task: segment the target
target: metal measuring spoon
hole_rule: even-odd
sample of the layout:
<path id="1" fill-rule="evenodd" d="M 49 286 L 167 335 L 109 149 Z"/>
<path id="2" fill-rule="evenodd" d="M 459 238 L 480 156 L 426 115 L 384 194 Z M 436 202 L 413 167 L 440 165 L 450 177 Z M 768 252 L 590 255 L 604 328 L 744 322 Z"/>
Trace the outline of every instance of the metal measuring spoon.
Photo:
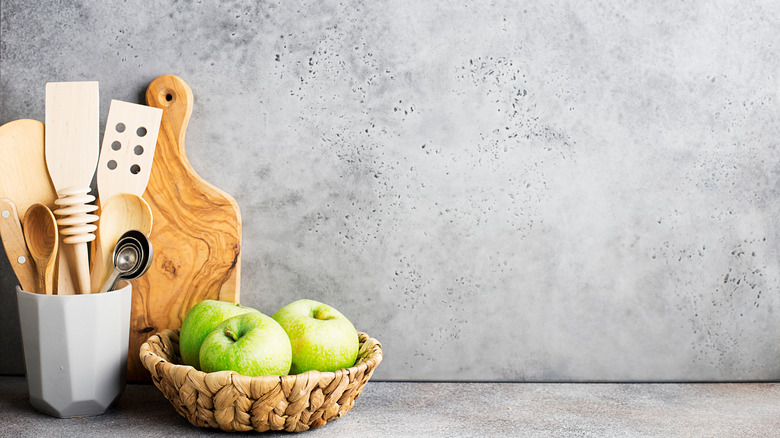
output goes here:
<path id="1" fill-rule="evenodd" d="M 125 233 L 123 236 L 128 242 L 133 244 L 140 249 L 141 261 L 136 265 L 136 269 L 126 275 L 121 276 L 124 279 L 135 279 L 146 273 L 152 262 L 153 252 L 151 243 L 145 234 L 136 230 L 132 230 Z"/>
<path id="2" fill-rule="evenodd" d="M 151 244 L 146 236 L 142 233 L 136 230 L 131 230 L 126 233 L 120 238 L 115 247 L 113 255 L 113 262 L 115 267 L 108 279 L 100 292 L 112 291 L 120 279 L 131 280 L 139 277 L 145 273 L 151 264 L 152 256 L 152 249 Z"/>

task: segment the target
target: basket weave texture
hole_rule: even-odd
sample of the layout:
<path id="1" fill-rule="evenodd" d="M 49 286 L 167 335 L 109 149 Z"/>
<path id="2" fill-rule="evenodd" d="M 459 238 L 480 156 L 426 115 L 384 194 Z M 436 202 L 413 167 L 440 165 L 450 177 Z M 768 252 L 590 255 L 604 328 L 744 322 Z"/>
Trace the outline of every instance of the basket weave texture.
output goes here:
<path id="1" fill-rule="evenodd" d="M 150 337 L 140 348 L 140 359 L 146 369 L 150 371 L 153 382 L 179 413 L 195 426 L 215 428 L 230 432 L 281 430 L 292 432 L 298 432 L 319 427 L 342 416 L 352 408 L 356 399 L 382 359 L 381 343 L 364 333 L 359 333 L 360 347 L 356 364 L 352 367 L 330 372 L 310 371 L 296 375 L 247 377 L 231 371 L 205 373 L 187 365 L 180 365 L 179 344 L 179 330 L 165 330 Z"/>

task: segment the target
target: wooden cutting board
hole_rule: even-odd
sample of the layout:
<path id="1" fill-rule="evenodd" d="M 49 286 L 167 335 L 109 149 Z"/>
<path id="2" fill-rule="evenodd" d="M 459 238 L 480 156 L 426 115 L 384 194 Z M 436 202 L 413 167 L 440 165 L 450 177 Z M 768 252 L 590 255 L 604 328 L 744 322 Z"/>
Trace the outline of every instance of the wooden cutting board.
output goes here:
<path id="1" fill-rule="evenodd" d="M 189 309 L 202 300 L 210 299 L 238 303 L 239 299 L 241 223 L 239 207 L 233 198 L 201 179 L 189 164 L 185 152 L 185 133 L 193 108 L 193 95 L 189 86 L 181 79 L 171 74 L 154 79 L 146 90 L 147 105 L 163 109 L 163 113 L 149 182 L 143 197 L 152 209 L 154 224 L 150 237 L 154 255 L 152 264 L 147 274 L 132 282 L 133 289 L 127 381 L 135 382 L 150 381 L 150 376 L 139 360 L 140 345 L 159 330 L 179 328 Z"/>

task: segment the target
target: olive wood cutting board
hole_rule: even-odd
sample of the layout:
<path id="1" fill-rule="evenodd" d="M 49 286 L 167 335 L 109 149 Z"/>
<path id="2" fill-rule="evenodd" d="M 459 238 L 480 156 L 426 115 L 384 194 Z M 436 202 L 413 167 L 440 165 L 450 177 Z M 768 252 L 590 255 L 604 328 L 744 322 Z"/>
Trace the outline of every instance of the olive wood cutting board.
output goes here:
<path id="1" fill-rule="evenodd" d="M 159 108 L 163 111 L 150 178 L 143 196 L 151 208 L 154 219 L 154 226 L 150 236 L 154 254 L 152 265 L 144 276 L 132 281 L 133 288 L 127 381 L 135 382 L 150 381 L 150 375 L 139 361 L 140 345 L 159 330 L 179 328 L 189 309 L 202 300 L 210 299 L 238 303 L 239 297 L 241 231 L 241 219 L 238 205 L 233 198 L 204 181 L 191 167 L 185 153 L 185 133 L 193 108 L 193 95 L 189 85 L 175 75 L 164 75 L 152 81 L 146 91 L 147 105 Z"/>

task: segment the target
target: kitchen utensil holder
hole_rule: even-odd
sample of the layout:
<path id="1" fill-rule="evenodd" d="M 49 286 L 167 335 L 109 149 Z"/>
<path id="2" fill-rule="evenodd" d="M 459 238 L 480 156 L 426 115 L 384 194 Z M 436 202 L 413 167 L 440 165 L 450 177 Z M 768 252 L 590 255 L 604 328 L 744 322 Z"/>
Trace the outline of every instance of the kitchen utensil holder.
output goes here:
<path id="1" fill-rule="evenodd" d="M 128 282 L 121 289 L 99 294 L 65 295 L 49 295 L 30 293 L 16 287 L 30 404 L 39 411 L 60 418 L 96 415 L 104 413 L 110 405 L 118 399 L 124 390 L 127 364 L 132 286 Z"/>
<path id="2" fill-rule="evenodd" d="M 141 346 L 140 353 L 141 362 L 151 374 L 153 382 L 179 413 L 195 426 L 215 428 L 230 432 L 279 430 L 298 432 L 319 427 L 342 416 L 350 409 L 382 359 L 381 343 L 364 333 L 359 333 L 360 348 L 355 366 L 331 372 L 308 371 L 297 375 L 248 377 L 229 371 L 206 373 L 187 365 L 182 365 L 179 350 L 179 330 L 165 330 L 152 336 Z"/>

